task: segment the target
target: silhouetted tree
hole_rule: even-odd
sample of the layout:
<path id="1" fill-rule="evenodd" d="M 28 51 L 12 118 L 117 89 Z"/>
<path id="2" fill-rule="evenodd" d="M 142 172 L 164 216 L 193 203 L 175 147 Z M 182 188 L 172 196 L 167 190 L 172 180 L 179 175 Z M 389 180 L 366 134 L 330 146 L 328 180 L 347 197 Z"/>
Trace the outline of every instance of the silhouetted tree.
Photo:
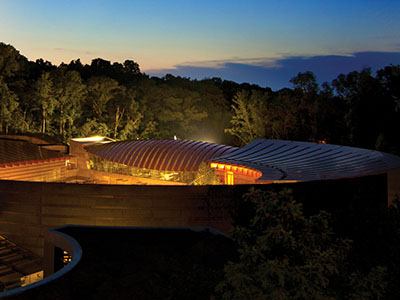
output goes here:
<path id="1" fill-rule="evenodd" d="M 313 299 L 317 300 L 350 299 L 354 300 L 369 299 L 383 299 L 387 284 L 384 278 L 386 269 L 382 267 L 373 268 L 367 275 L 363 275 L 356 270 L 352 270 L 347 258 L 351 245 L 351 241 L 335 236 L 329 224 L 329 215 L 323 212 L 309 217 L 303 215 L 302 206 L 294 200 L 289 190 L 283 190 L 279 192 L 266 192 L 258 190 L 252 190 L 244 196 L 247 201 L 251 201 L 254 205 L 255 213 L 248 227 L 236 227 L 233 235 L 239 246 L 240 257 L 238 261 L 228 263 L 225 267 L 225 278 L 217 287 L 217 291 L 222 299 L 249 299 L 294 300 Z"/>
<path id="2" fill-rule="evenodd" d="M 77 71 L 66 71 L 66 69 L 60 67 L 53 73 L 53 77 L 55 96 L 57 103 L 57 109 L 55 114 L 58 125 L 58 133 L 63 137 L 71 137 L 73 126 L 75 121 L 78 120 L 82 113 L 81 103 L 84 102 L 87 92 L 86 87 L 83 83 L 79 74 Z"/>
<path id="3" fill-rule="evenodd" d="M 232 127 L 224 131 L 238 138 L 241 145 L 245 145 L 257 138 L 261 138 L 265 137 L 265 118 L 264 109 L 261 97 L 261 95 L 255 92 L 251 94 L 246 91 L 240 91 L 234 96 L 232 107 L 234 113 L 230 122 Z"/>
<path id="4" fill-rule="evenodd" d="M 100 121 L 104 121 L 106 117 L 105 115 L 106 111 L 107 104 L 116 94 L 120 92 L 120 87 L 117 81 L 106 77 L 91 77 L 87 82 L 87 88 L 88 92 L 87 101 L 88 105 L 92 110 L 93 114 L 93 118 Z"/>
<path id="5" fill-rule="evenodd" d="M 136 138 L 138 134 L 137 131 L 139 127 L 142 114 L 138 111 L 139 105 L 135 100 L 136 95 L 135 90 L 131 89 L 127 89 L 122 86 L 117 92 L 113 98 L 108 102 L 108 114 L 110 117 L 110 122 L 112 125 L 114 138 L 120 137 L 118 133 L 121 126 L 124 126 L 121 135 L 121 139 L 131 139 Z"/>
<path id="6" fill-rule="evenodd" d="M 16 94 L 8 88 L 7 84 L 4 82 L 2 77 L 0 75 L 0 133 L 3 133 L 4 128 L 7 135 L 8 133 L 9 126 L 13 124 L 13 115 L 16 110 L 18 106 L 18 98 Z"/>
<path id="7" fill-rule="evenodd" d="M 42 74 L 42 75 L 36 83 L 35 87 L 35 96 L 38 107 L 41 117 L 41 121 L 40 132 L 43 134 L 49 131 L 48 125 L 52 122 L 52 119 L 57 103 L 55 96 L 55 91 L 51 77 L 49 72 L 47 72 Z"/>
<path id="8" fill-rule="evenodd" d="M 341 74 L 333 82 L 336 92 L 341 99 L 346 102 L 347 107 L 347 111 L 345 115 L 345 119 L 348 130 L 348 138 L 351 145 L 364 148 L 374 149 L 376 145 L 380 133 L 385 131 L 384 126 L 386 122 L 386 114 L 384 92 L 379 80 L 373 77 L 369 69 L 365 69 L 360 72 L 355 71 L 345 75 Z"/>
<path id="9" fill-rule="evenodd" d="M 3 81 L 7 83 L 16 79 L 15 77 L 21 76 L 25 70 L 27 62 L 27 59 L 23 56 L 19 54 L 19 53 L 13 46 L 0 42 L 0 76 L 3 77 Z"/>

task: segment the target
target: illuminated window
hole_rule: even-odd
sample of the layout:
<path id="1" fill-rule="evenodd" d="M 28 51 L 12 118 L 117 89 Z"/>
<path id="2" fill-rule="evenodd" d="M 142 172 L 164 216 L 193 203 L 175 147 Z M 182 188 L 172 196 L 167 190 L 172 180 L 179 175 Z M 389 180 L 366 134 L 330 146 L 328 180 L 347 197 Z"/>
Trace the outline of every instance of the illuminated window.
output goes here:
<path id="1" fill-rule="evenodd" d="M 231 185 L 235 184 L 234 183 L 234 176 L 233 172 L 227 172 L 226 178 L 227 178 L 226 184 Z"/>
<path id="2" fill-rule="evenodd" d="M 63 256 L 62 258 L 64 266 L 68 264 L 70 261 L 71 263 L 72 258 L 71 254 L 70 256 L 68 252 L 64 250 L 63 252 Z"/>

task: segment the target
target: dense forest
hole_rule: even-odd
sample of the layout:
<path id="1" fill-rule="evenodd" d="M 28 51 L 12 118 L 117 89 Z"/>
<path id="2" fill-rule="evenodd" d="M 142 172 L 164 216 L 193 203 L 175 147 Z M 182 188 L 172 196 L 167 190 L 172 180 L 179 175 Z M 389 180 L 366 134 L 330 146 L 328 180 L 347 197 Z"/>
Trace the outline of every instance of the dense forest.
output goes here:
<path id="1" fill-rule="evenodd" d="M 400 142 L 397 131 L 400 126 L 400 65 L 390 65 L 372 74 L 370 69 L 340 75 L 330 83 L 326 82 L 320 86 L 312 72 L 299 73 L 290 80 L 294 87 L 277 91 L 246 83 L 240 84 L 218 78 L 195 80 L 167 75 L 163 78 L 151 77 L 140 71 L 138 63 L 128 59 L 124 63 L 112 62 L 99 58 L 93 59 L 90 65 L 81 63 L 79 59 L 56 66 L 42 59 L 30 61 L 22 55 L 11 45 L 0 43 L 0 133 L 5 134 L 37 134 L 53 137 L 65 142 L 70 138 L 98 134 L 122 140 L 129 139 L 170 139 L 176 136 L 182 139 L 195 139 L 235 145 L 244 145 L 256 138 L 283 139 L 320 142 L 353 146 L 400 154 Z"/>
<path id="2" fill-rule="evenodd" d="M 174 138 L 204 140 L 241 146 L 257 138 L 284 139 L 346 145 L 383 151 L 400 155 L 400 65 L 390 65 L 372 74 L 370 68 L 340 75 L 332 81 L 320 85 L 312 72 L 295 74 L 290 81 L 294 87 L 273 91 L 269 88 L 245 83 L 241 84 L 216 78 L 195 80 L 167 75 L 163 78 L 151 77 L 140 71 L 139 64 L 129 59 L 122 63 L 112 62 L 98 58 L 93 60 L 90 65 L 81 63 L 79 59 L 56 66 L 42 59 L 30 61 L 10 45 L 0 43 L 0 134 L 38 135 L 65 142 L 72 137 L 80 137 L 98 134 L 121 140 L 130 139 L 170 139 Z M 255 216 L 249 228 L 236 227 L 235 236 L 241 247 L 239 261 L 226 266 L 224 279 L 216 288 L 222 299 L 233 299 L 232 291 L 241 299 L 262 297 L 267 292 L 275 299 L 306 299 L 397 299 L 399 294 L 400 211 L 392 207 L 380 212 L 373 211 L 366 217 L 354 218 L 354 250 L 349 240 L 335 239 L 328 223 L 329 217 L 324 213 L 309 217 L 303 216 L 302 211 L 289 194 L 276 194 L 262 195 L 255 190 L 246 196 L 256 204 Z M 204 291 L 211 294 L 216 282 L 212 282 Z M 267 199 L 271 203 L 269 211 L 265 209 Z M 301 228 L 299 235 L 293 229 Z M 300 281 L 304 288 L 298 289 Z"/>

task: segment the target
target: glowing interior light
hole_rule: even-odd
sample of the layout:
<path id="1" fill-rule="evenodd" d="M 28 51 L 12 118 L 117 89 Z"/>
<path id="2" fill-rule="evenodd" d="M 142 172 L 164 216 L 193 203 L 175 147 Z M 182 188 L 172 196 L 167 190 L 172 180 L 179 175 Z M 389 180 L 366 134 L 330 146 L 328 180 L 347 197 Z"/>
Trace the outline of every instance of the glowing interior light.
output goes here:
<path id="1" fill-rule="evenodd" d="M 234 173 L 238 174 L 242 174 L 246 176 L 254 178 L 258 178 L 262 176 L 262 173 L 257 170 L 250 169 L 242 167 L 227 164 L 217 163 L 210 163 L 211 167 L 216 169 L 217 170 L 224 171 L 225 175 L 225 183 L 228 184 L 232 184 L 234 175 Z"/>
<path id="2" fill-rule="evenodd" d="M 67 251 L 63 251 L 63 261 L 64 265 L 69 264 L 67 263 L 71 262 L 72 258 Z"/>
<path id="3" fill-rule="evenodd" d="M 72 139 L 73 141 L 82 142 L 97 142 L 102 141 L 106 142 L 113 141 L 113 140 L 107 137 L 99 136 L 91 136 L 93 137 L 80 138 L 76 138 Z"/>
<path id="4" fill-rule="evenodd" d="M 227 180 L 226 184 L 231 185 L 235 184 L 234 183 L 234 177 L 233 172 L 227 172 Z"/>

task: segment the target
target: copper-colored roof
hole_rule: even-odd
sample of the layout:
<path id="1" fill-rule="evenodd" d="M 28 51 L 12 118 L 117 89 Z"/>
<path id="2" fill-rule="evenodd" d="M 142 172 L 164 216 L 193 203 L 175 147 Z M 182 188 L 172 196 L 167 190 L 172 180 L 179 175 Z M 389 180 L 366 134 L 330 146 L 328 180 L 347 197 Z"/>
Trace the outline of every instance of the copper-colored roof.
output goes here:
<path id="1" fill-rule="evenodd" d="M 198 170 L 200 163 L 219 156 L 225 155 L 237 150 L 237 148 L 213 143 L 187 140 L 140 140 L 136 141 L 128 141 L 112 142 L 103 144 L 91 145 L 86 147 L 87 151 L 104 159 L 107 160 L 139 168 L 143 168 L 156 170 L 175 171 L 194 171 Z"/>
<path id="2" fill-rule="evenodd" d="M 0 164 L 11 163 L 15 162 L 36 161 L 44 160 L 52 158 L 56 158 L 60 157 L 65 156 L 57 151 L 49 150 L 27 141 L 7 139 L 0 139 Z"/>
<path id="3" fill-rule="evenodd" d="M 258 170 L 262 172 L 262 176 L 257 180 L 296 180 L 303 181 L 352 177 L 363 176 L 371 174 L 384 173 L 391 169 L 400 168 L 400 157 L 389 154 L 376 151 L 351 147 L 323 144 L 277 140 L 264 140 L 260 139 L 254 141 L 248 145 L 232 153 L 210 160 L 214 162 L 226 163 L 240 165 L 250 167 Z"/>

